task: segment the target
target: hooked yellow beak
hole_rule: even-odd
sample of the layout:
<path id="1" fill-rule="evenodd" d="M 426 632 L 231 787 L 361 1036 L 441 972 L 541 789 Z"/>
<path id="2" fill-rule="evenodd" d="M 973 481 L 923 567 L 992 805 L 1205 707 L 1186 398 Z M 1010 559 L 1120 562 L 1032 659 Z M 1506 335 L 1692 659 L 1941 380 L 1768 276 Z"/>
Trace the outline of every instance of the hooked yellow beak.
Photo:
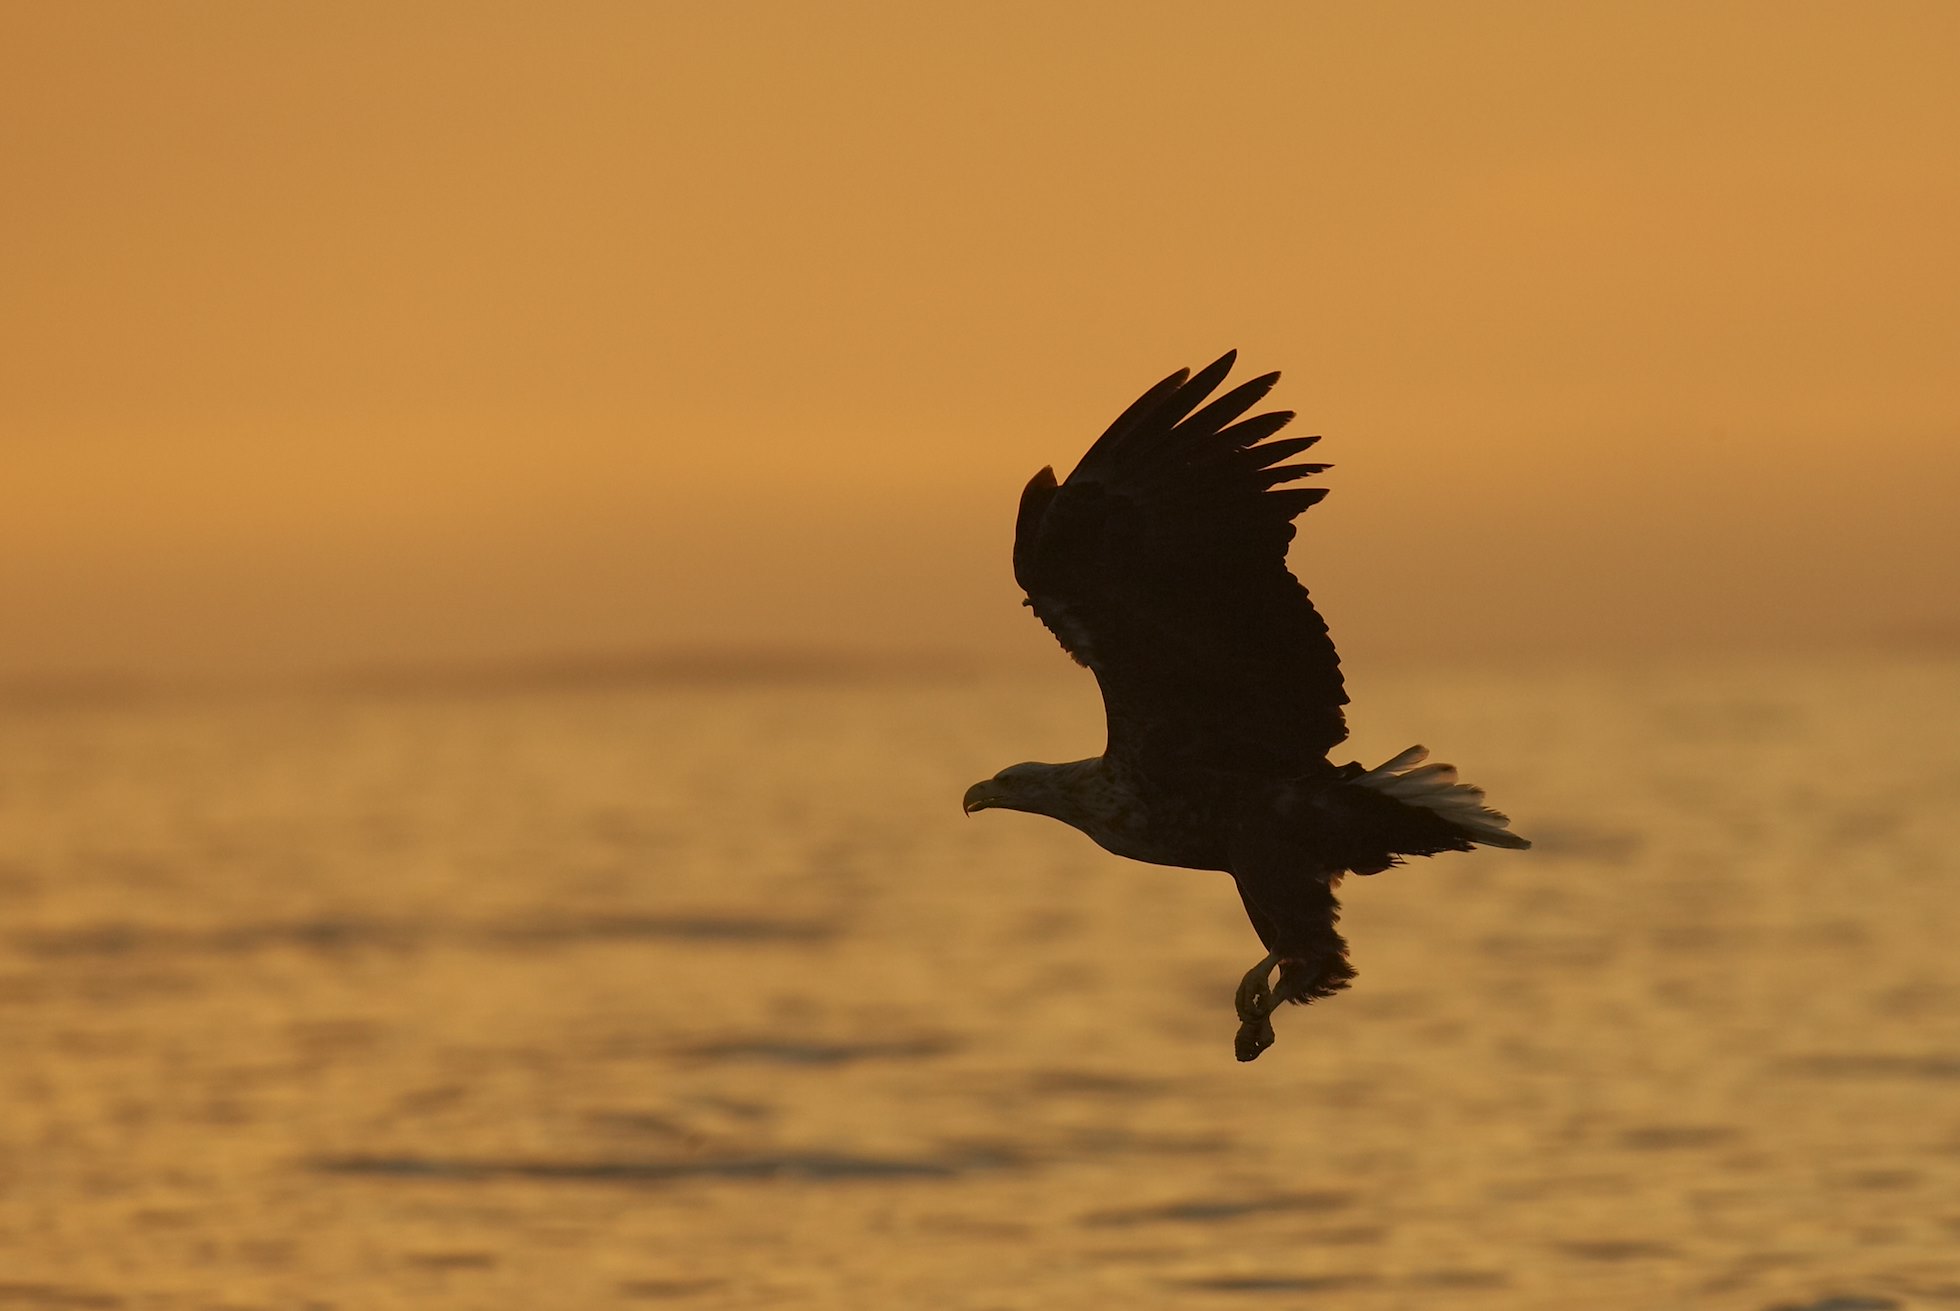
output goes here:
<path id="1" fill-rule="evenodd" d="M 970 787 L 964 795 L 962 805 L 964 813 L 969 815 L 977 811 L 995 806 L 1000 799 L 996 785 L 993 780 L 985 780 Z"/>

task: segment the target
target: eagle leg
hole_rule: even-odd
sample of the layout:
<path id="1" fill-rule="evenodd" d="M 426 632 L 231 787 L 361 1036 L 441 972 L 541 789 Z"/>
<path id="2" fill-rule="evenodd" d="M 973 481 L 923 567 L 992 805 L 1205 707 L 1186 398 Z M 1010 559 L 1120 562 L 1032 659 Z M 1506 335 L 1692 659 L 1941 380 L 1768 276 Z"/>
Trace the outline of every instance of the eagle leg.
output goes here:
<path id="1" fill-rule="evenodd" d="M 1354 973 L 1340 950 L 1313 966 L 1294 958 L 1284 958 L 1276 951 L 1246 974 L 1240 985 L 1236 1000 L 1241 1024 L 1234 1042 L 1238 1060 L 1245 1063 L 1255 1059 L 1277 1041 L 1270 1017 L 1279 1006 L 1291 1002 L 1308 1002 L 1345 988 Z M 1270 973 L 1276 964 L 1281 968 L 1277 986 L 1270 984 Z M 1345 947 L 1335 936 L 1337 946 Z"/>
<path id="2" fill-rule="evenodd" d="M 1239 1061 L 1248 1062 L 1255 1059 L 1277 1040 L 1269 1016 L 1277 1004 L 1270 983 L 1270 975 L 1281 959 L 1279 952 L 1271 952 L 1242 978 L 1235 996 L 1235 1005 L 1241 1024 L 1235 1039 L 1235 1052 Z"/>

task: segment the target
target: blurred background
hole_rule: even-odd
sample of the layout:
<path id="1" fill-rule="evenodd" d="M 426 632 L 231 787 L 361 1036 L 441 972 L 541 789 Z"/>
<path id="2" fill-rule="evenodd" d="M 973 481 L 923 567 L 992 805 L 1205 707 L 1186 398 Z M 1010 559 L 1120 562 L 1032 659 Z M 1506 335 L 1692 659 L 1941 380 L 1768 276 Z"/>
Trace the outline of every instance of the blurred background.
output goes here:
<path id="1" fill-rule="evenodd" d="M 1960 1306 L 1960 972 L 1950 958 L 1957 869 L 1944 834 L 1960 726 L 1960 100 L 1950 4 L 1318 5 L 56 4 L 0 7 L 0 1032 L 0 1300 L 46 1306 L 1047 1305 L 1243 1305 L 1250 1294 L 1336 1294 L 1345 1306 Z M 1293 552 L 1347 660 L 1357 758 L 1425 741 L 1488 788 L 1539 850 L 1453 859 L 1349 887 L 1355 993 L 1281 1018 L 1280 1045 L 1254 1068 L 1231 1063 L 1229 991 L 1259 950 L 1221 881 L 1121 864 L 1055 824 L 953 814 L 963 786 L 1016 759 L 1084 756 L 1101 743 L 1094 688 L 1017 604 L 1006 555 L 1019 485 L 1044 463 L 1062 470 L 1145 385 L 1235 346 L 1337 465 Z"/>
<path id="2" fill-rule="evenodd" d="M 1286 369 L 1283 391 L 1340 471 L 1299 552 L 1354 653 L 1429 648 L 1585 653 L 1954 641 L 1960 270 L 1960 110 L 1947 72 L 1957 19 L 1947 4 L 1649 6 L 1612 14 L 1561 5 L 1249 6 L 1225 15 L 1170 5 L 178 5 L 9 5 L 4 20 L 6 338 L 0 342 L 0 667 L 7 673 L 227 674 L 749 643 L 1032 657 L 1048 646 L 1015 615 L 1002 552 L 1018 484 L 1044 463 L 1063 464 L 1150 380 L 1238 346 L 1251 370 Z"/>

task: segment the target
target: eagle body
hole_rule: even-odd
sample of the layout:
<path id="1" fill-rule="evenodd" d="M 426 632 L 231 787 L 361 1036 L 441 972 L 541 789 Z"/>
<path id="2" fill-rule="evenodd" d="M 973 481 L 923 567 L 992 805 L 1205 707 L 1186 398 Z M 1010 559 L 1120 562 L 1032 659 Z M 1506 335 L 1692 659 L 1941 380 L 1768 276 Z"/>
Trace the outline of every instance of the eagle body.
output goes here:
<path id="1" fill-rule="evenodd" d="M 1268 955 L 1239 984 L 1237 1055 L 1251 1061 L 1275 1040 L 1269 1016 L 1280 1001 L 1305 1002 L 1339 991 L 1352 977 L 1333 892 L 1344 874 L 1377 874 L 1407 857 L 1488 846 L 1529 847 L 1448 765 L 1426 765 L 1417 746 L 1374 768 L 1332 763 L 1327 753 L 1346 738 L 1344 685 L 1329 632 L 1285 559 L 1297 515 L 1326 495 L 1325 489 L 1287 486 L 1329 466 L 1288 462 L 1319 438 L 1270 439 L 1294 417 L 1287 411 L 1246 416 L 1279 378 L 1267 373 L 1212 398 L 1236 361 L 1231 352 L 1194 376 L 1181 369 L 1145 393 L 1102 434 L 1064 481 L 1045 468 L 1026 485 L 1017 516 L 1012 565 L 1030 606 L 1071 656 L 1094 672 L 1103 695 L 1109 735 L 1103 755 L 1073 762 L 1014 764 L 967 790 L 964 810 L 1016 809 L 1068 822 L 1111 853 L 1146 863 L 1229 872 Z"/>
<path id="2" fill-rule="evenodd" d="M 1187 776 L 1168 788 L 1102 756 L 1057 765 L 1025 761 L 968 790 L 966 811 L 1003 807 L 1043 814 L 1072 826 L 1112 854 L 1145 863 L 1198 870 L 1232 872 L 1232 852 L 1269 844 L 1281 846 L 1299 863 L 1337 881 L 1345 873 L 1376 874 L 1408 856 L 1471 849 L 1476 840 L 1424 805 L 1407 805 L 1375 790 L 1358 763 L 1306 777 L 1271 779 L 1242 775 Z M 1506 832 L 1496 846 L 1523 842 Z"/>
<path id="3" fill-rule="evenodd" d="M 1227 869 L 1218 816 L 1224 797 L 1215 790 L 1206 793 L 1158 787 L 1104 756 L 1059 764 L 1031 762 L 1011 767 L 968 792 L 965 803 L 968 812 L 988 808 L 1014 808 L 1047 815 L 1078 829 L 1110 853 L 1145 863 L 1201 870 Z"/>

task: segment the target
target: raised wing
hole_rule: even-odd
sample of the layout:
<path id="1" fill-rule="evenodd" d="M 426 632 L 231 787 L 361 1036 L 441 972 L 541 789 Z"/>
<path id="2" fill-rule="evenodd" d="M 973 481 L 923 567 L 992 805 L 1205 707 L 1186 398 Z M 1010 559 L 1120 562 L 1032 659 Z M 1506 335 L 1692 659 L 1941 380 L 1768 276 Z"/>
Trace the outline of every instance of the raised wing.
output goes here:
<path id="1" fill-rule="evenodd" d="M 1328 466 L 1281 463 L 1312 446 L 1316 436 L 1267 441 L 1294 417 L 1287 411 L 1241 417 L 1269 392 L 1279 374 L 1257 377 L 1206 403 L 1234 365 L 1234 351 L 1192 377 L 1181 369 L 1144 394 L 1111 425 L 1059 487 L 1050 468 L 1040 471 L 1022 493 L 1014 551 L 1015 574 L 1037 614 L 1069 653 L 1099 678 L 1109 722 L 1109 754 L 1153 773 L 1187 766 L 1233 772 L 1296 773 L 1312 769 L 1346 736 L 1343 686 L 1336 653 L 1324 623 L 1285 563 L 1296 515 L 1325 496 L 1325 489 L 1284 486 Z"/>

